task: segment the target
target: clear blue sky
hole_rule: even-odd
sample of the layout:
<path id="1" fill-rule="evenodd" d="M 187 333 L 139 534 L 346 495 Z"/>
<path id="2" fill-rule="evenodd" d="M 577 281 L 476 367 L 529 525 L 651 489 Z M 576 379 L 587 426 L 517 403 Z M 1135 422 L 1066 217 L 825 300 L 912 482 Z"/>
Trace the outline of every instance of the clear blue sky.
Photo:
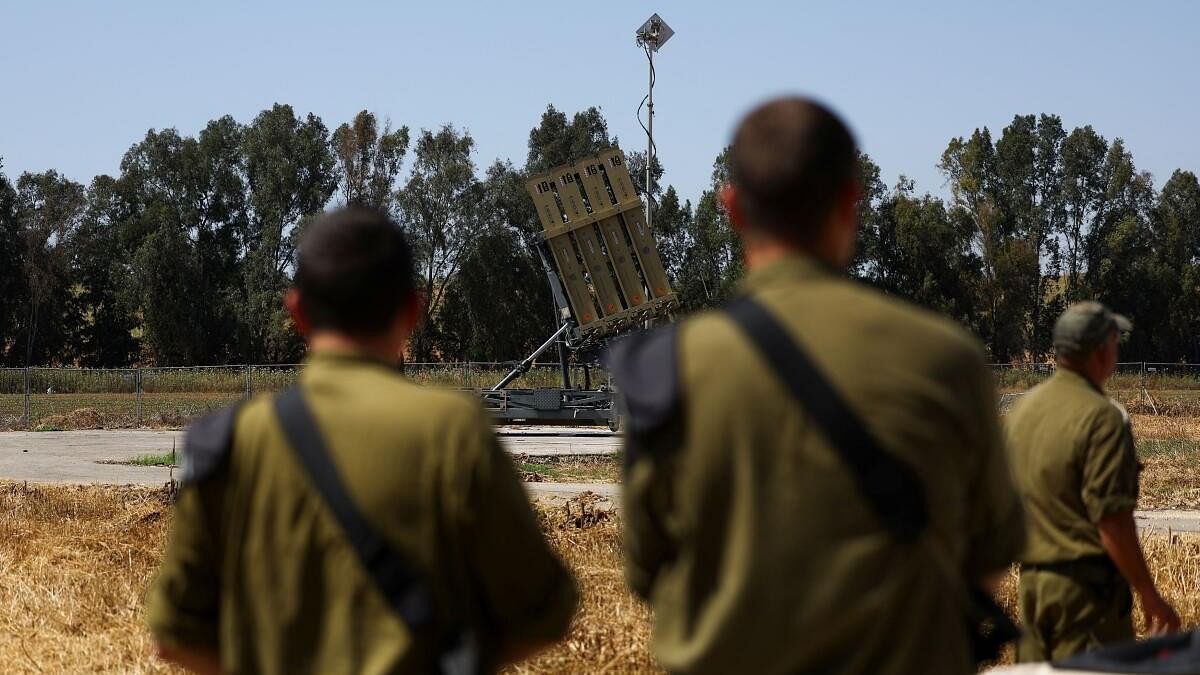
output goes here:
<path id="1" fill-rule="evenodd" d="M 0 153 L 8 176 L 54 168 L 84 183 L 98 173 L 117 173 L 121 155 L 150 128 L 173 127 L 193 135 L 210 119 L 227 113 L 244 122 L 277 100 L 320 115 L 331 129 L 364 107 L 414 129 L 450 122 L 469 129 L 478 142 L 477 164 L 482 168 L 499 156 L 523 164 L 527 135 L 548 102 L 569 113 L 593 105 L 600 106 L 626 150 L 645 146 L 634 113 L 645 89 L 645 59 L 631 38 L 635 28 L 655 10 L 677 31 L 658 57 L 656 136 L 669 181 L 693 200 L 707 184 L 712 161 L 743 111 L 771 93 L 802 92 L 823 98 L 844 114 L 891 184 L 901 172 L 917 180 L 918 190 L 944 193 L 944 182 L 935 165 L 948 139 L 987 124 L 997 135 L 1015 113 L 1057 112 L 1068 127 L 1091 123 L 1105 138 L 1124 137 L 1139 168 L 1151 171 L 1160 186 L 1176 167 L 1200 171 L 1200 37 L 1200 3 L 1181 0 L 1151 3 L 1062 1 L 1018 2 L 714 2 L 659 0 L 652 2 L 256 2 L 42 1 L 8 3 L 0 17 Z"/>

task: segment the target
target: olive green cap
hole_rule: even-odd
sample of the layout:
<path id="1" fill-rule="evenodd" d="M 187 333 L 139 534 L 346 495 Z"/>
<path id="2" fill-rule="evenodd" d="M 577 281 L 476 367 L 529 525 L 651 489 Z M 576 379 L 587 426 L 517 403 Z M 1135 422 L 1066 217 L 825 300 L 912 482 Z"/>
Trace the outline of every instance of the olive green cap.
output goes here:
<path id="1" fill-rule="evenodd" d="M 1066 356 L 1083 356 L 1091 353 L 1114 330 L 1124 333 L 1132 330 L 1133 326 L 1130 320 L 1124 316 L 1113 312 L 1103 304 L 1095 301 L 1083 301 L 1072 305 L 1066 309 L 1056 322 L 1053 331 L 1053 346 L 1058 354 Z"/>

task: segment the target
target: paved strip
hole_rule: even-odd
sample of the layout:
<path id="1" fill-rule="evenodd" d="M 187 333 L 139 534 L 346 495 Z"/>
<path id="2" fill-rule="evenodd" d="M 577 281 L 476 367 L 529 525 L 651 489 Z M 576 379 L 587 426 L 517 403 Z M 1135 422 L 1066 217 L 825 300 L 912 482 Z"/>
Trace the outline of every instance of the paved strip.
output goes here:
<path id="1" fill-rule="evenodd" d="M 166 483 L 176 473 L 166 467 L 148 467 L 98 463 L 105 460 L 124 460 L 141 455 L 166 453 L 181 446 L 183 432 L 152 430 L 99 430 L 62 432 L 0 432 L 0 479 L 17 481 L 104 484 L 132 484 L 156 486 Z M 557 432 L 552 426 L 533 429 L 534 435 L 523 435 L 521 427 L 501 427 L 501 442 L 508 451 L 533 456 L 608 455 L 618 452 L 620 440 L 618 435 L 605 432 L 583 432 L 558 428 L 558 432 L 571 435 L 545 435 Z M 1136 511 L 1135 518 L 1139 529 L 1200 534 L 1200 511 L 1168 510 Z M 610 500 L 619 499 L 619 485 L 606 483 L 576 483 L 530 482 L 525 486 L 534 498 L 571 498 L 588 491 Z"/>
<path id="2" fill-rule="evenodd" d="M 1144 510 L 1135 512 L 1135 520 L 1139 529 L 1188 533 L 1195 533 L 1200 532 L 1200 511 L 1188 510 Z"/>
<path id="3" fill-rule="evenodd" d="M 0 432 L 0 479 L 21 481 L 161 485 L 172 477 L 171 469 L 164 467 L 147 467 L 99 463 L 106 461 L 125 461 L 141 455 L 164 454 L 183 446 L 183 432 L 156 430 L 96 430 L 56 432 Z M 610 433 L 581 433 L 576 429 L 565 430 L 570 436 L 549 436 L 553 429 L 540 428 L 535 436 L 520 435 L 513 428 L 503 428 L 501 438 L 502 445 L 511 453 L 532 456 L 610 455 L 619 451 L 620 437 Z"/>
<path id="4" fill-rule="evenodd" d="M 141 455 L 169 453 L 173 448 L 181 445 L 182 438 L 180 432 L 145 430 L 121 431 L 37 432 L 0 432 L 0 479 L 21 481 L 120 484 L 161 485 L 171 479 L 172 471 L 166 467 L 147 467 L 97 463 L 103 460 L 125 460 Z"/>
<path id="5" fill-rule="evenodd" d="M 523 483 L 528 493 L 535 498 L 546 498 L 551 497 L 572 498 L 588 492 L 592 493 L 607 500 L 614 501 L 619 498 L 620 486 L 614 483 L 570 483 L 548 482 L 527 482 Z"/>

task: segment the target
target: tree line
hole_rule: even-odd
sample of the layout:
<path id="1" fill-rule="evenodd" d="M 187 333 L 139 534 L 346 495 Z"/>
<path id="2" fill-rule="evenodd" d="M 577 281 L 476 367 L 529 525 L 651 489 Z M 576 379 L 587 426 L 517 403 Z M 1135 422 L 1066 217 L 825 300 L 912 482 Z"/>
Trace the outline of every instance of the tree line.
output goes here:
<path id="1" fill-rule="evenodd" d="M 410 346 L 412 361 L 517 359 L 538 345 L 554 328 L 552 301 L 535 250 L 540 225 L 524 187 L 527 176 L 617 144 L 598 108 L 568 115 L 549 106 L 529 133 L 524 165 L 498 160 L 482 169 L 475 163 L 475 143 L 468 131 L 451 126 L 413 132 L 364 111 L 331 131 L 320 118 L 278 103 L 244 124 L 228 116 L 209 122 L 194 138 L 172 129 L 151 130 L 124 154 L 118 176 L 98 175 L 87 187 L 51 170 L 8 179 L 0 163 L 0 364 L 105 366 L 296 362 L 303 348 L 279 302 L 293 272 L 297 238 L 314 216 L 334 205 L 359 204 L 389 210 L 411 237 L 426 319 Z M 994 141 L 987 127 L 950 140 L 938 164 L 950 187 L 948 200 L 922 192 L 905 176 L 889 188 L 869 155 L 860 155 L 864 192 L 860 205 L 862 239 L 851 273 L 882 290 L 953 317 L 981 336 L 993 361 L 1042 360 L 1049 354 L 1052 320 L 1073 299 L 1096 298 L 1131 316 L 1138 325 L 1123 353 L 1136 360 L 1200 360 L 1200 186 L 1194 173 L 1177 169 L 1158 190 L 1119 138 L 1108 141 L 1089 126 L 1066 130 L 1057 115 L 1015 116 Z M 716 305 L 729 297 L 742 273 L 738 242 L 718 204 L 718 190 L 728 177 L 727 150 L 715 157 L 710 185 L 692 202 L 661 182 L 664 167 L 654 159 L 654 225 L 665 265 L 688 312 Z M 630 173 L 644 194 L 645 153 L 629 152 Z"/>

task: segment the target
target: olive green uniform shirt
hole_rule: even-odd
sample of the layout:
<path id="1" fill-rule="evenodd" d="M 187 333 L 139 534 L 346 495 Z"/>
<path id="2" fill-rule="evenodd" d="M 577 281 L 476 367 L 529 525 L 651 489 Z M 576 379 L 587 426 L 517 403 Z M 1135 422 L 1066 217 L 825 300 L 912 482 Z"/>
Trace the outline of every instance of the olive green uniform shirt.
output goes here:
<path id="1" fill-rule="evenodd" d="M 463 394 L 416 385 L 385 365 L 352 355 L 321 353 L 311 357 L 300 384 L 340 475 L 360 512 L 426 577 L 434 595 L 435 627 L 419 636 L 410 632 L 373 583 L 287 442 L 268 395 L 253 399 L 239 412 L 227 464 L 211 477 L 181 489 L 165 559 L 147 597 L 148 622 L 156 639 L 167 645 L 216 648 L 227 673 L 429 673 L 437 659 L 436 642 L 450 636 L 452 623 L 464 624 L 480 638 L 486 663 L 515 641 L 555 639 L 565 633 L 576 602 L 575 584 L 543 540 L 526 496 L 478 401 Z"/>
<path id="2" fill-rule="evenodd" d="M 749 274 L 742 287 L 779 320 L 886 450 L 915 468 L 931 512 L 927 529 L 915 544 L 901 545 L 886 531 L 856 487 L 854 475 L 749 340 L 728 317 L 714 311 L 684 321 L 678 331 L 679 410 L 676 421 L 642 440 L 628 470 L 625 489 L 627 577 L 632 587 L 654 605 L 654 654 L 668 670 L 693 673 L 965 673 L 974 671 L 963 612 L 964 578 L 976 580 L 1011 563 L 1023 543 L 1022 515 L 1001 447 L 994 386 L 978 343 L 950 321 L 874 292 L 806 258 L 794 256 Z"/>
<path id="3" fill-rule="evenodd" d="M 1138 466 L 1132 434 L 1125 411 L 1079 374 L 1060 367 L 1054 376 L 1023 395 L 1007 416 L 1005 424 L 1011 463 L 1027 516 L 1028 541 L 1020 562 L 1036 564 L 1058 562 L 1103 555 L 1097 523 L 1107 515 L 1134 510 L 1138 492 Z"/>
<path id="4" fill-rule="evenodd" d="M 1025 662 L 1062 659 L 1085 650 L 1134 638 L 1130 589 L 1101 546 L 1098 523 L 1105 516 L 1134 510 L 1138 491 L 1138 460 L 1126 412 L 1083 376 L 1061 367 L 1053 377 L 1026 393 L 1008 415 L 1005 424 L 1011 461 L 1027 516 L 1028 543 L 1020 558 L 1023 565 L 1018 588 L 1019 612 L 1026 632 L 1017 649 L 1017 661 Z"/>

